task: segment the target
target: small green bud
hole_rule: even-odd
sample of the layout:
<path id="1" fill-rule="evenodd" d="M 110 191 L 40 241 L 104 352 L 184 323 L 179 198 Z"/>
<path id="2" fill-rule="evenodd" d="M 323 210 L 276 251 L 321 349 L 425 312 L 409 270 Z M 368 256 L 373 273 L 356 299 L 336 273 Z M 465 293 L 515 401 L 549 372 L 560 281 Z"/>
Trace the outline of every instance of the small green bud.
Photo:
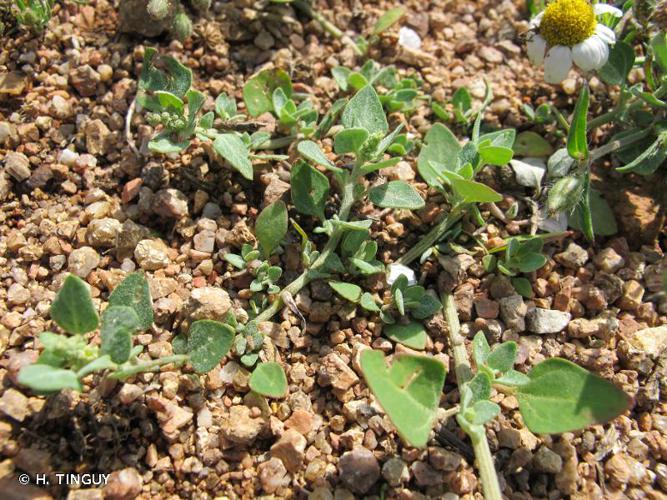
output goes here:
<path id="1" fill-rule="evenodd" d="M 189 17 L 185 13 L 181 12 L 175 16 L 172 26 L 172 31 L 178 40 L 183 41 L 188 38 L 192 35 L 193 29 L 192 23 Z"/>
<path id="2" fill-rule="evenodd" d="M 574 209 L 581 199 L 583 191 L 584 183 L 582 177 L 567 176 L 558 180 L 552 187 L 549 192 L 547 203 L 547 209 L 550 214 L 565 212 L 569 212 Z"/>
<path id="3" fill-rule="evenodd" d="M 165 18 L 169 14 L 170 6 L 169 0 L 149 0 L 147 7 L 147 11 L 150 17 L 156 20 L 161 20 Z"/>

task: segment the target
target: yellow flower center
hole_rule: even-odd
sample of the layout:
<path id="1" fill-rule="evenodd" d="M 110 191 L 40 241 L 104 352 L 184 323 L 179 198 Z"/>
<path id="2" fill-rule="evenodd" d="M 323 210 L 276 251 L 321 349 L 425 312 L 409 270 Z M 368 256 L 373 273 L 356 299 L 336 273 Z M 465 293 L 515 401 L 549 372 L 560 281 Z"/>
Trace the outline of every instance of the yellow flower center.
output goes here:
<path id="1" fill-rule="evenodd" d="M 540 35 L 547 41 L 550 46 L 562 45 L 571 47 L 585 40 L 594 33 L 596 25 L 596 19 L 592 5 L 586 0 L 555 0 L 546 7 L 539 28 Z"/>

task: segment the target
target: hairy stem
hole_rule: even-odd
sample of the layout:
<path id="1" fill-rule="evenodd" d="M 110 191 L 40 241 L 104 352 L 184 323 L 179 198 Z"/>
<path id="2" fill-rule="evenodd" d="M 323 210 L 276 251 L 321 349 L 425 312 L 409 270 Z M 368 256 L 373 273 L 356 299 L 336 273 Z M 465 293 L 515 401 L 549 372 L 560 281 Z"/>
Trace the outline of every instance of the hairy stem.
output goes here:
<path id="1" fill-rule="evenodd" d="M 444 308 L 445 316 L 448 326 L 451 348 L 454 360 L 456 377 L 459 390 L 472 378 L 472 372 L 465 345 L 464 340 L 460 333 L 460 325 L 452 294 L 444 294 L 442 299 Z M 502 500 L 499 484 L 493 460 L 485 433 L 479 435 L 470 435 L 483 489 L 485 500 Z"/>
<path id="2" fill-rule="evenodd" d="M 348 45 L 353 48 L 353 49 L 357 55 L 363 55 L 363 53 L 352 39 L 343 33 L 341 30 L 328 20 L 320 13 L 313 9 L 309 3 L 303 0 L 296 0 L 292 3 L 296 8 L 313 19 L 319 22 L 323 29 L 333 36 L 333 37 L 341 40 Z"/>
<path id="3" fill-rule="evenodd" d="M 165 365 L 170 364 L 181 365 L 187 362 L 190 357 L 187 355 L 171 355 L 149 361 L 132 364 L 121 365 L 121 369 L 109 375 L 109 378 L 122 379 L 141 373 L 150 371 L 154 371 Z"/>
<path id="4" fill-rule="evenodd" d="M 407 265 L 420 257 L 427 249 L 431 247 L 439 241 L 447 230 L 448 230 L 462 217 L 462 207 L 459 205 L 453 208 L 447 216 L 441 221 L 412 248 L 397 260 L 397 264 Z"/>
<path id="5" fill-rule="evenodd" d="M 590 161 L 596 160 L 620 149 L 640 141 L 649 135 L 652 129 L 648 128 L 628 135 L 620 139 L 615 140 L 595 149 L 590 152 Z"/>
<path id="6" fill-rule="evenodd" d="M 329 256 L 336 250 L 343 234 L 342 230 L 336 229 L 327 242 L 320 255 L 315 261 L 310 268 L 305 270 L 302 274 L 283 289 L 281 293 L 272 304 L 255 318 L 256 322 L 268 321 L 279 312 L 284 303 L 283 294 L 295 295 L 303 288 L 320 274 L 318 270 L 327 260 Z M 347 177 L 343 187 L 343 195 L 338 216 L 340 221 L 347 221 L 353 205 L 355 201 L 354 196 L 354 187 L 357 180 L 360 164 L 357 164 L 354 168 L 351 174 Z"/>

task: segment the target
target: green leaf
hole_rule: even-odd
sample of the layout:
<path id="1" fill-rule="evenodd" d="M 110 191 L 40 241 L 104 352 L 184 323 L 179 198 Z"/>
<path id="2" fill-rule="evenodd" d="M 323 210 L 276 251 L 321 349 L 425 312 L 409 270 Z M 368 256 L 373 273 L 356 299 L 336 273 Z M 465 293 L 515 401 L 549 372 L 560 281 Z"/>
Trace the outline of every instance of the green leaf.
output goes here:
<path id="1" fill-rule="evenodd" d="M 249 385 L 252 390 L 261 395 L 274 398 L 284 398 L 287 394 L 288 385 L 286 376 L 282 367 L 278 362 L 266 362 L 258 365 L 250 376 Z"/>
<path id="2" fill-rule="evenodd" d="M 431 128 L 426 135 L 424 139 L 424 144 L 422 147 L 417 160 L 418 169 L 419 173 L 429 186 L 434 187 L 441 187 L 440 175 L 440 171 L 437 167 L 441 165 L 448 170 L 455 171 L 458 166 L 458 155 L 461 147 L 458 141 L 454 135 L 447 127 L 439 123 L 435 123 Z"/>
<path id="3" fill-rule="evenodd" d="M 154 94 L 157 99 L 157 102 L 160 104 L 161 108 L 172 111 L 175 111 L 179 113 L 183 113 L 184 109 L 184 103 L 182 99 L 173 94 L 169 92 L 161 91 L 156 91 Z"/>
<path id="4" fill-rule="evenodd" d="M 371 85 L 367 85 L 354 95 L 347 104 L 343 112 L 341 120 L 345 128 L 362 128 L 371 134 L 379 132 L 385 135 L 388 130 L 388 125 L 382 105 L 375 90 Z"/>
<path id="5" fill-rule="evenodd" d="M 598 72 L 603 81 L 611 85 L 620 85 L 625 82 L 634 64 L 635 59 L 635 55 L 633 47 L 622 40 L 618 40 L 610 50 L 608 61 Z"/>
<path id="6" fill-rule="evenodd" d="M 526 375 L 513 369 L 510 369 L 501 376 L 497 378 L 494 382 L 495 383 L 512 387 L 515 387 L 528 384 L 530 382 L 530 378 Z"/>
<path id="7" fill-rule="evenodd" d="M 517 135 L 513 146 L 514 154 L 518 156 L 543 157 L 551 155 L 554 150 L 550 143 L 538 134 L 532 131 L 526 131 Z"/>
<path id="8" fill-rule="evenodd" d="M 439 361 L 431 357 L 400 354 L 394 356 L 392 366 L 388 367 L 383 352 L 367 349 L 360 354 L 360 365 L 367 384 L 397 429 L 400 436 L 413 446 L 422 447 L 426 445 L 437 412 L 446 374 L 445 366 Z"/>
<path id="9" fill-rule="evenodd" d="M 472 345 L 473 357 L 478 368 L 481 366 L 486 364 L 486 361 L 491 351 L 491 350 L 485 335 L 482 331 L 479 331 L 474 337 Z"/>
<path id="10" fill-rule="evenodd" d="M 297 149 L 302 156 L 330 170 L 339 172 L 343 170 L 336 167 L 326 156 L 320 148 L 315 142 L 309 140 L 305 140 L 297 143 Z"/>
<path id="11" fill-rule="evenodd" d="M 142 272 L 135 272 L 127 275 L 123 281 L 115 288 L 109 297 L 109 306 L 126 306 L 132 308 L 138 317 L 141 330 L 147 330 L 153 324 L 154 318 L 152 303 L 148 281 Z"/>
<path id="12" fill-rule="evenodd" d="M 100 335 L 101 339 L 101 354 L 108 354 L 113 362 L 120 364 L 126 362 L 129 358 L 132 347 L 132 336 L 140 327 L 140 321 L 139 317 L 133 308 L 120 305 L 107 307 L 102 316 Z"/>
<path id="13" fill-rule="evenodd" d="M 172 57 L 168 56 L 159 55 L 155 49 L 151 47 L 145 48 L 143 66 L 138 85 L 139 90 L 144 91 L 164 91 L 169 92 L 181 98 L 185 96 L 186 92 L 190 89 L 192 81 L 192 74 L 191 70 Z M 157 64 L 162 69 L 157 69 Z"/>
<path id="14" fill-rule="evenodd" d="M 653 53 L 654 59 L 663 72 L 667 72 L 667 33 L 661 31 L 654 36 L 651 40 L 650 45 Z"/>
<path id="15" fill-rule="evenodd" d="M 363 146 L 369 135 L 367 130 L 362 128 L 350 128 L 338 132 L 334 138 L 334 151 L 339 155 L 350 153 L 357 153 L 361 148 Z"/>
<path id="16" fill-rule="evenodd" d="M 341 66 L 337 66 L 331 69 L 332 76 L 338 85 L 341 91 L 346 92 L 348 89 L 348 84 L 347 80 L 352 71 L 348 68 Z"/>
<path id="17" fill-rule="evenodd" d="M 91 298 L 88 286 L 85 282 L 78 277 L 70 274 L 65 279 L 62 287 L 57 294 L 52 304 L 50 313 L 53 320 L 64 330 L 70 333 L 81 334 L 90 332 L 96 329 L 99 323 L 99 319 Z"/>
<path id="18" fill-rule="evenodd" d="M 667 132 L 662 132 L 649 147 L 645 149 L 633 160 L 622 167 L 615 169 L 622 173 L 631 172 L 641 175 L 652 175 L 667 159 Z"/>
<path id="19" fill-rule="evenodd" d="M 350 283 L 335 281 L 329 281 L 328 283 L 331 288 L 342 297 L 347 300 L 354 303 L 358 303 L 360 301 L 362 293 L 362 289 L 358 286 L 354 284 Z"/>
<path id="20" fill-rule="evenodd" d="M 427 334 L 423 324 L 416 322 L 411 322 L 406 325 L 398 324 L 388 325 L 384 326 L 383 331 L 384 335 L 391 340 L 417 350 L 422 350 L 425 348 L 427 340 Z"/>
<path id="21" fill-rule="evenodd" d="M 385 12 L 377 21 L 373 29 L 372 34 L 374 35 L 378 35 L 387 30 L 401 19 L 405 14 L 405 9 L 399 6 L 391 9 Z"/>
<path id="22" fill-rule="evenodd" d="M 292 84 L 289 76 L 284 70 L 278 69 L 268 69 L 262 71 L 250 79 L 243 87 L 243 96 L 246 107 L 249 114 L 254 117 L 258 116 L 264 113 L 273 111 L 273 94 L 276 88 L 281 88 L 287 97 L 291 99 L 292 93 Z"/>
<path id="23" fill-rule="evenodd" d="M 376 303 L 375 300 L 371 294 L 365 291 L 360 298 L 360 305 L 365 309 L 372 312 L 380 312 L 380 309 Z"/>
<path id="24" fill-rule="evenodd" d="M 187 354 L 188 350 L 187 343 L 188 341 L 186 336 L 182 334 L 177 334 L 172 340 L 172 349 L 174 354 L 180 355 Z"/>
<path id="25" fill-rule="evenodd" d="M 188 127 L 191 127 L 191 130 L 194 130 L 196 118 L 206 99 L 205 95 L 199 91 L 193 90 L 189 90 L 186 95 L 187 100 L 188 104 Z"/>
<path id="26" fill-rule="evenodd" d="M 428 293 L 422 295 L 419 305 L 416 307 L 411 308 L 410 313 L 415 319 L 419 319 L 421 320 L 426 319 L 434 315 L 442 306 L 441 302 L 436 298 Z"/>
<path id="27" fill-rule="evenodd" d="M 506 372 L 513 367 L 517 352 L 517 342 L 509 341 L 495 346 L 486 359 L 486 365 L 492 369 L 502 373 Z"/>
<path id="28" fill-rule="evenodd" d="M 22 368 L 18 375 L 18 382 L 23 385 L 27 386 L 36 391 L 45 393 L 58 391 L 64 389 L 72 389 L 78 391 L 82 391 L 83 387 L 74 371 L 58 368 L 43 364 L 32 364 Z"/>
<path id="29" fill-rule="evenodd" d="M 302 161 L 297 163 L 292 167 L 291 182 L 291 195 L 292 201 L 297 211 L 305 215 L 315 216 L 322 220 L 325 219 L 324 211 L 325 205 L 329 192 L 329 182 L 326 176 L 307 163 Z"/>
<path id="30" fill-rule="evenodd" d="M 504 166 L 513 158 L 513 150 L 507 147 L 491 145 L 479 146 L 479 153 L 484 163 L 497 166 Z"/>
<path id="31" fill-rule="evenodd" d="M 148 144 L 148 149 L 159 154 L 163 154 L 178 153 L 186 149 L 191 144 L 190 140 L 177 141 L 169 131 L 163 131 L 152 138 Z"/>
<path id="32" fill-rule="evenodd" d="M 472 408 L 472 419 L 469 421 L 474 425 L 483 425 L 497 416 L 500 412 L 500 408 L 497 404 L 490 401 L 477 401 Z"/>
<path id="33" fill-rule="evenodd" d="M 265 258 L 269 257 L 273 251 L 280 243 L 287 233 L 288 227 L 288 217 L 287 208 L 285 204 L 282 200 L 278 200 L 264 208 L 257 218 L 255 225 L 255 232 L 258 239 Z"/>
<path id="34" fill-rule="evenodd" d="M 549 358 L 536 366 L 527 374 L 531 382 L 519 387 L 516 394 L 519 402 L 519 408 L 525 424 L 535 434 L 551 434 L 567 432 L 582 429 L 593 424 L 603 424 L 613 419 L 628 409 L 630 402 L 629 397 L 612 383 L 564 359 L 558 358 Z"/>
<path id="35" fill-rule="evenodd" d="M 522 297 L 527 298 L 532 298 L 533 294 L 532 286 L 530 282 L 527 278 L 521 277 L 512 278 L 511 283 L 514 288 Z"/>
<path id="36" fill-rule="evenodd" d="M 397 164 L 401 161 L 401 158 L 397 157 L 375 163 L 367 163 L 362 166 L 359 173 L 363 176 L 384 168 L 388 168 L 393 166 Z"/>
<path id="37" fill-rule="evenodd" d="M 368 191 L 368 197 L 371 202 L 377 206 L 384 208 L 399 208 L 415 210 L 425 207 L 425 202 L 419 194 L 411 185 L 404 181 L 392 181 L 372 188 Z"/>
<path id="38" fill-rule="evenodd" d="M 454 93 L 452 97 L 452 103 L 455 108 L 457 108 L 464 113 L 468 111 L 472 108 L 472 97 L 470 93 L 466 87 L 459 87 Z"/>
<path id="39" fill-rule="evenodd" d="M 471 406 L 479 401 L 488 400 L 491 395 L 491 380 L 485 372 L 479 372 L 469 381 L 465 385 L 470 391 L 471 401 L 461 401 L 466 406 Z"/>
<path id="40" fill-rule="evenodd" d="M 500 147 L 512 149 L 516 138 L 516 129 L 504 129 L 497 131 L 488 133 L 480 136 L 479 140 L 479 144 L 484 144 L 488 141 L 490 141 L 490 145 Z"/>
<path id="41" fill-rule="evenodd" d="M 575 108 L 571 125 L 568 133 L 567 144 L 567 149 L 569 156 L 578 161 L 582 161 L 588 159 L 589 153 L 587 139 L 587 117 L 589 105 L 589 92 L 588 85 L 585 84 L 581 89 Z"/>
<path id="42" fill-rule="evenodd" d="M 238 135 L 231 133 L 219 134 L 213 142 L 213 147 L 217 154 L 221 156 L 235 169 L 244 177 L 249 180 L 253 180 L 253 167 L 249 157 L 249 152 L 247 147 Z"/>
<path id="43" fill-rule="evenodd" d="M 473 203 L 496 202 L 503 200 L 501 195 L 489 187 L 482 183 L 470 180 L 453 178 L 451 181 L 452 189 L 462 198 L 464 202 Z"/>
<path id="44" fill-rule="evenodd" d="M 523 256 L 519 259 L 518 258 L 517 267 L 519 271 L 525 273 L 529 273 L 537 270 L 543 267 L 547 262 L 546 256 L 540 254 L 534 253 L 530 253 Z"/>
<path id="45" fill-rule="evenodd" d="M 190 363 L 197 373 L 207 373 L 217 366 L 230 349 L 235 335 L 235 333 L 230 326 L 220 322 L 211 320 L 200 320 L 192 323 L 189 332 L 187 346 L 190 358 Z"/>
<path id="46" fill-rule="evenodd" d="M 236 115 L 237 111 L 237 105 L 235 99 L 229 96 L 225 92 L 219 94 L 215 101 L 215 111 L 218 116 L 223 120 L 227 120 Z"/>
<path id="47" fill-rule="evenodd" d="M 608 203 L 597 190 L 591 189 L 590 194 L 590 209 L 594 234 L 602 236 L 610 236 L 617 233 L 618 229 L 614 213 Z M 571 228 L 582 231 L 584 226 L 582 205 L 578 205 L 575 209 L 573 213 L 568 219 L 568 223 Z"/>

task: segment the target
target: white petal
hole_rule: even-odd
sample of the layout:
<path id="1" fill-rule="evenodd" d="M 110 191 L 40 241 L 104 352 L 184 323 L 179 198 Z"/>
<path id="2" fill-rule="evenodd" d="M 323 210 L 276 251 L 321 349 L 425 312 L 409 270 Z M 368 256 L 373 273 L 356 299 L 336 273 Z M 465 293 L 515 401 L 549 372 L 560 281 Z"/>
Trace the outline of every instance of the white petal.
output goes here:
<path id="1" fill-rule="evenodd" d="M 405 47 L 416 50 L 420 49 L 422 42 L 420 37 L 415 31 L 410 28 L 406 27 L 401 27 L 399 31 L 399 35 L 398 44 Z"/>
<path id="2" fill-rule="evenodd" d="M 544 63 L 545 82 L 555 84 L 562 82 L 567 77 L 572 64 L 572 52 L 570 48 L 562 45 L 558 45 L 551 48 L 547 53 Z"/>
<path id="3" fill-rule="evenodd" d="M 597 70 L 605 64 L 609 54 L 609 47 L 598 35 L 594 35 L 579 44 L 575 45 L 572 49 L 573 62 L 580 68 L 585 71 Z"/>
<path id="4" fill-rule="evenodd" d="M 530 20 L 529 25 L 530 28 L 533 29 L 539 27 L 539 26 L 544 15 L 544 11 L 542 11 Z"/>
<path id="5" fill-rule="evenodd" d="M 599 36 L 602 40 L 609 44 L 615 43 L 616 37 L 614 31 L 608 27 L 603 24 L 597 23 L 595 30 L 595 34 Z"/>
<path id="6" fill-rule="evenodd" d="M 534 65 L 540 66 L 543 64 L 546 50 L 547 44 L 546 40 L 538 34 L 534 33 L 530 37 L 527 42 L 527 53 L 529 58 Z"/>
<path id="7" fill-rule="evenodd" d="M 539 188 L 542 180 L 546 171 L 546 165 L 542 159 L 538 158 L 527 157 L 523 159 L 523 161 L 515 159 L 511 160 L 510 164 L 515 173 L 515 177 L 518 184 L 522 186 L 534 188 Z"/>
<path id="8" fill-rule="evenodd" d="M 623 11 L 613 6 L 606 4 L 602 3 L 598 3 L 593 6 L 595 15 L 611 14 L 615 17 L 619 18 L 623 16 Z"/>
<path id="9" fill-rule="evenodd" d="M 408 284 L 413 285 L 417 283 L 415 272 L 410 268 L 401 264 L 391 264 L 388 266 L 387 279 L 387 283 L 391 286 L 396 280 L 399 276 L 404 275 L 408 278 Z"/>

